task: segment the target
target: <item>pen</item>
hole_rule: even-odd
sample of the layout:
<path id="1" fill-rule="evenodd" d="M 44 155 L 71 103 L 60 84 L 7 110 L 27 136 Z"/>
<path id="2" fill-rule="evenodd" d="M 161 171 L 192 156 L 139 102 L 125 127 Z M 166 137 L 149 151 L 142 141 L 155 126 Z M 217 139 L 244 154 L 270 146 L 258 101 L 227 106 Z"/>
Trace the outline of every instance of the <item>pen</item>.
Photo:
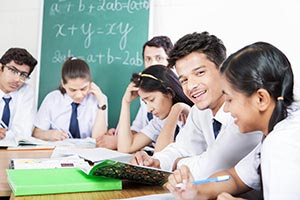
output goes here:
<path id="1" fill-rule="evenodd" d="M 8 128 L 7 126 L 1 119 L 0 124 L 2 127 L 3 128 L 9 129 Z"/>
<path id="2" fill-rule="evenodd" d="M 53 121 L 49 120 L 48 120 L 52 127 L 60 131 L 65 132 L 67 132 L 57 126 Z M 69 137 L 69 138 L 73 138 L 72 134 L 71 134 L 68 130 L 67 133 Z"/>
<path id="3" fill-rule="evenodd" d="M 230 177 L 229 175 L 223 175 L 225 176 L 221 176 L 210 178 L 208 178 L 206 179 L 193 181 L 192 184 L 203 184 L 213 182 L 222 182 L 227 181 L 231 178 Z M 183 189 L 185 184 L 183 183 L 180 183 L 176 184 L 177 189 L 178 188 L 182 188 Z"/>

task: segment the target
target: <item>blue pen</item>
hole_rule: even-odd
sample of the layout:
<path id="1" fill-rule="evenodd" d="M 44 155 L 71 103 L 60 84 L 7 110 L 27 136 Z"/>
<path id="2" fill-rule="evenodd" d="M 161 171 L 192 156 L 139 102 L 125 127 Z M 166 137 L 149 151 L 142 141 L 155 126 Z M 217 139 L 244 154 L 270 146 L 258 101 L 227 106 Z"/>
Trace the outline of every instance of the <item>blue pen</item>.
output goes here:
<path id="1" fill-rule="evenodd" d="M 223 175 L 225 176 L 221 176 L 210 178 L 208 178 L 206 179 L 193 181 L 192 184 L 203 184 L 213 182 L 222 182 L 227 181 L 231 178 L 230 177 L 229 175 Z M 180 183 L 175 185 L 177 186 L 175 187 L 183 189 L 185 184 L 184 183 Z"/>
<path id="2" fill-rule="evenodd" d="M 52 127 L 60 131 L 65 132 L 65 131 L 57 126 L 53 121 L 49 120 L 48 121 L 51 125 Z M 69 137 L 69 138 L 73 138 L 71 133 L 68 131 L 67 132 L 67 133 Z"/>

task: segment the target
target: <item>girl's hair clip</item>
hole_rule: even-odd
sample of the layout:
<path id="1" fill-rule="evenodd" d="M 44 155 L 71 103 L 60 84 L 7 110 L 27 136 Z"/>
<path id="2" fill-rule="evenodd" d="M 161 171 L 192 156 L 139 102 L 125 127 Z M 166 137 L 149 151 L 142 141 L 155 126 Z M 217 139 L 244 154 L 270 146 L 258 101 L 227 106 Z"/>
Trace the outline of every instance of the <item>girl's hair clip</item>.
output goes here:
<path id="1" fill-rule="evenodd" d="M 284 99 L 284 97 L 282 96 L 280 96 L 278 97 L 277 98 L 278 101 L 283 101 Z"/>
<path id="2" fill-rule="evenodd" d="M 162 80 L 157 78 L 154 76 L 150 74 L 141 74 L 143 73 L 139 74 L 141 78 L 142 77 L 145 77 L 153 79 L 158 81 L 163 82 Z"/>

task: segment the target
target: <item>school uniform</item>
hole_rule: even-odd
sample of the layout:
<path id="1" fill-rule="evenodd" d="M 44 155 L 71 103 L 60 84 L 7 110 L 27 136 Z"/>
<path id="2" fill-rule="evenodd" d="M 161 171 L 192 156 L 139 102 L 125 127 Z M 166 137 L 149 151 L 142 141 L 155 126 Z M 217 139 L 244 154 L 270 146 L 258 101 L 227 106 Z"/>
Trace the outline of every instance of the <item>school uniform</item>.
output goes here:
<path id="1" fill-rule="evenodd" d="M 72 109 L 71 103 L 74 101 L 66 94 L 62 94 L 59 90 L 54 90 L 56 91 L 51 92 L 46 96 L 41 105 L 38 111 L 34 124 L 36 127 L 45 130 L 55 129 L 59 128 L 67 132 L 69 128 Z M 98 102 L 95 96 L 89 93 L 80 104 L 77 109 L 78 114 L 77 117 L 79 125 L 80 135 L 81 138 L 92 137 L 92 129 L 94 125 L 98 110 L 97 106 Z M 105 111 L 107 116 L 107 109 Z M 105 103 L 107 106 L 107 101 Z"/>
<path id="2" fill-rule="evenodd" d="M 0 117 L 2 116 L 5 103 L 2 99 L 2 97 L 11 97 L 11 99 L 9 103 L 10 113 L 10 119 L 8 125 L 9 132 L 6 133 L 12 133 L 20 137 L 28 137 L 32 135 L 33 122 L 35 114 L 36 114 L 36 107 L 33 88 L 28 84 L 24 83 L 22 87 L 15 91 L 8 94 L 5 94 L 1 89 L 0 92 Z"/>
<path id="3" fill-rule="evenodd" d="M 155 147 L 156 142 L 158 137 L 164 126 L 167 119 L 164 119 L 162 120 L 156 117 L 152 119 L 140 132 L 148 137 L 152 140 L 152 145 Z M 183 126 L 182 122 L 178 121 L 177 122 L 177 127 L 175 131 L 174 136 L 176 136 L 180 130 Z M 177 134 L 176 132 L 177 130 Z M 175 137 L 173 138 L 175 139 Z"/>
<path id="4" fill-rule="evenodd" d="M 194 105 L 191 109 L 185 125 L 178 135 L 175 142 L 169 145 L 162 151 L 154 154 L 154 157 L 160 161 L 160 168 L 172 171 L 173 164 L 176 158 L 187 157 L 189 158 L 179 160 L 178 167 L 184 164 L 188 165 L 195 179 L 200 179 L 208 177 L 215 172 L 233 167 L 236 163 L 250 152 L 261 140 L 262 136 L 262 132 L 255 132 L 247 134 L 240 134 L 238 127 L 234 124 L 234 120 L 229 113 L 225 113 L 222 106 L 214 117 L 211 109 L 200 110 Z M 214 118 L 223 124 L 216 138 L 213 131 L 213 127 L 212 123 Z"/>
<path id="5" fill-rule="evenodd" d="M 300 175 L 300 104 L 294 103 L 289 108 L 288 113 L 288 117 L 277 124 L 264 140 L 258 146 L 234 167 L 238 175 L 245 184 L 256 190 L 260 190 L 261 182 L 260 173 L 262 174 L 262 178 L 264 198 L 265 200 L 274 199 L 288 199 L 290 200 L 299 199 L 300 195 L 299 185 Z"/>

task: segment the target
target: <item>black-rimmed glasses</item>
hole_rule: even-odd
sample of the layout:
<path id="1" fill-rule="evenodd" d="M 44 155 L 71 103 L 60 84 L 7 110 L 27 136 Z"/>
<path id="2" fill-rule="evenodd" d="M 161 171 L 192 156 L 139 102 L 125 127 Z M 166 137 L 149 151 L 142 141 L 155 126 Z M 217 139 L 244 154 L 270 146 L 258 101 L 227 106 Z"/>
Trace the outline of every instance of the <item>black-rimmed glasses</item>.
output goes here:
<path id="1" fill-rule="evenodd" d="M 18 75 L 21 81 L 25 81 L 29 79 L 30 79 L 29 74 L 26 72 L 19 71 L 16 67 L 12 66 L 2 65 L 7 68 L 11 75 L 16 76 L 14 75 Z"/>

